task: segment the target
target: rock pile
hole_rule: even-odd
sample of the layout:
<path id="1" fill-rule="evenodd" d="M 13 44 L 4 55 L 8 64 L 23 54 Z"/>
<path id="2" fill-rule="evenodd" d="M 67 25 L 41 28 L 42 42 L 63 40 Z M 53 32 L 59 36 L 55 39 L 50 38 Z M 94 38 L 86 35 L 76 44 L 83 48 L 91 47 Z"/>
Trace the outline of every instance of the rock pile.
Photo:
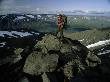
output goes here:
<path id="1" fill-rule="evenodd" d="M 57 37 L 50 34 L 44 36 L 41 41 L 37 41 L 39 42 L 34 46 L 33 50 L 29 56 L 27 58 L 25 62 L 25 64 L 23 68 L 23 72 L 25 72 L 27 74 L 34 76 L 40 76 L 43 82 L 62 82 L 66 81 L 70 82 L 76 77 L 83 76 L 86 70 L 90 69 L 97 67 L 100 63 L 101 65 L 101 60 L 91 51 L 88 49 L 78 41 L 76 40 L 72 40 L 68 38 L 65 37 L 62 39 L 57 38 Z"/>

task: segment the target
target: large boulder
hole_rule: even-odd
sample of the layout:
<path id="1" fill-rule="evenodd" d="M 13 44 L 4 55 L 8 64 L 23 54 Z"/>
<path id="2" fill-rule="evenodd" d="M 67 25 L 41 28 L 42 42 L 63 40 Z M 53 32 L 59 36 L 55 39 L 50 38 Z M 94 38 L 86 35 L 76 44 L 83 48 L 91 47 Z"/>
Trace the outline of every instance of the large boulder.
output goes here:
<path id="1" fill-rule="evenodd" d="M 86 58 L 86 62 L 88 66 L 93 67 L 98 66 L 96 65 L 101 64 L 101 62 L 100 58 L 99 58 L 94 54 L 92 53 L 94 52 L 88 51 L 88 54 Z"/>
<path id="2" fill-rule="evenodd" d="M 42 50 L 42 52 L 46 53 L 47 51 L 52 50 L 60 50 L 60 43 L 59 39 L 55 36 L 51 35 L 46 35 L 46 37 L 45 35 L 41 41 L 37 41 L 39 42 L 35 45 L 35 48 L 41 48 Z"/>
<path id="3" fill-rule="evenodd" d="M 59 56 L 56 54 L 42 54 L 44 53 L 34 51 L 34 52 L 31 53 L 26 60 L 24 67 L 24 72 L 32 75 L 38 75 L 43 73 L 44 72 L 51 72 L 55 70 L 57 66 Z"/>

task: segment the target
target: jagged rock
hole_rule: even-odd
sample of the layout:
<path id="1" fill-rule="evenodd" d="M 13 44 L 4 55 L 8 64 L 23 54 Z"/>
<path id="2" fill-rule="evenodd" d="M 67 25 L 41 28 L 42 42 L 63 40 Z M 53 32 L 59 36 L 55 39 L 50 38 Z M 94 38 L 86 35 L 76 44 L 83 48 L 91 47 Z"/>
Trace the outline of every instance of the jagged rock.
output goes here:
<path id="1" fill-rule="evenodd" d="M 88 51 L 88 56 L 87 54 L 86 62 L 88 66 L 93 67 L 98 66 L 96 65 L 101 64 L 101 60 L 93 53 L 94 52 Z"/>
<path id="2" fill-rule="evenodd" d="M 61 46 L 60 52 L 63 53 L 67 53 L 72 52 L 72 45 L 67 44 L 69 45 L 62 43 Z"/>
<path id="3" fill-rule="evenodd" d="M 35 46 L 35 48 L 41 48 L 42 50 L 42 52 L 46 53 L 50 50 L 59 50 L 60 48 L 60 43 L 59 39 L 56 39 L 58 38 L 52 35 L 47 35 L 45 36 L 44 36 L 42 40 L 38 42 Z"/>
<path id="4" fill-rule="evenodd" d="M 66 77 L 68 77 L 69 80 L 75 76 L 79 73 L 82 71 L 80 70 L 85 70 L 85 65 L 84 67 L 83 63 L 76 59 L 73 60 L 67 63 L 64 67 L 64 73 Z"/>
<path id="5" fill-rule="evenodd" d="M 31 82 L 27 79 L 29 78 L 24 77 L 22 78 L 17 82 Z"/>
<path id="6" fill-rule="evenodd" d="M 13 64 L 14 64 L 22 59 L 21 54 L 23 51 L 23 49 L 22 48 L 18 48 L 13 50 L 9 53 L 7 53 L 11 55 L 5 57 L 0 60 L 0 65 L 8 63 Z"/>
<path id="7" fill-rule="evenodd" d="M 45 72 L 42 76 L 43 82 L 51 82 L 48 77 L 46 73 Z"/>
<path id="8" fill-rule="evenodd" d="M 23 51 L 23 49 L 21 48 L 17 48 L 19 49 L 15 49 L 14 53 L 17 55 L 20 55 Z"/>
<path id="9" fill-rule="evenodd" d="M 22 59 L 21 54 L 22 53 L 24 49 L 20 48 L 16 49 L 15 49 L 14 53 L 16 54 L 13 56 L 14 58 L 13 62 L 15 63 L 21 60 Z"/>
<path id="10" fill-rule="evenodd" d="M 62 71 L 65 77 L 70 80 L 70 79 L 79 74 L 84 73 L 81 71 L 85 71 L 87 68 L 91 67 L 95 67 L 102 62 L 101 61 L 93 52 L 88 49 L 88 48 L 83 45 L 78 41 L 76 40 L 72 40 L 68 38 L 64 37 L 63 39 L 60 39 L 55 36 L 49 34 L 44 36 L 41 41 L 37 41 L 39 42 L 35 45 L 33 50 L 31 54 L 27 57 L 23 70 L 26 73 L 33 75 L 42 75 L 43 77 L 43 81 L 45 79 L 48 81 L 46 82 L 50 82 L 50 81 L 46 74 L 44 73 L 48 72 L 49 73 Z M 44 78 L 45 75 L 46 78 Z"/>
<path id="11" fill-rule="evenodd" d="M 29 73 L 27 74 L 37 75 L 42 74 L 44 72 L 51 72 L 55 70 L 58 62 L 58 57 L 60 57 L 56 54 L 43 54 L 40 52 L 35 51 L 31 53 L 27 59 L 24 66 L 24 72 Z"/>

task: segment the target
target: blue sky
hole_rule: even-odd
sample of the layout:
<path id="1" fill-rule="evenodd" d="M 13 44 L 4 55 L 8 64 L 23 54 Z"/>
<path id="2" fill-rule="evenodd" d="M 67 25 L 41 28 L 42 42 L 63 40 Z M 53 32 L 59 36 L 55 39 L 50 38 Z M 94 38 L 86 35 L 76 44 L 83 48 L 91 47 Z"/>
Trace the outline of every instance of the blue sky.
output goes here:
<path id="1" fill-rule="evenodd" d="M 39 7 L 43 8 L 41 7 L 55 10 L 59 9 L 57 10 L 78 10 L 76 9 L 81 10 L 110 10 L 110 0 L 16 0 L 17 4 L 22 5 L 27 5 L 25 4 L 35 7 Z"/>
<path id="2" fill-rule="evenodd" d="M 52 11 L 61 10 L 65 11 L 80 10 L 87 10 L 98 11 L 102 10 L 103 11 L 110 11 L 110 0 L 0 0 L 0 10 L 2 10 L 2 12 L 18 11 L 23 11 L 23 12 L 27 11 L 26 12 L 30 11 L 34 11 L 34 10 L 38 12 L 38 11 L 40 12 L 39 10 L 43 11 L 48 10 L 54 10 Z"/>

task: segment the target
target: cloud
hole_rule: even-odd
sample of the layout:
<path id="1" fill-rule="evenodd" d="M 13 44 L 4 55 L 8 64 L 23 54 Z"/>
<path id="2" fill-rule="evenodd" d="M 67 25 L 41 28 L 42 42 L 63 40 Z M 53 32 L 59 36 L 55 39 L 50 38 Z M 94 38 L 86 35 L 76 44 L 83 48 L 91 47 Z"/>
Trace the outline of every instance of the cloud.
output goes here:
<path id="1" fill-rule="evenodd" d="M 16 7 L 16 0 L 0 0 L 1 1 L 0 8 L 0 14 L 4 14 L 13 13 L 17 12 Z"/>
<path id="2" fill-rule="evenodd" d="M 0 8 L 2 9 L 6 8 L 4 9 L 8 8 L 13 7 L 11 6 L 15 5 L 15 0 L 1 0 Z"/>
<path id="3" fill-rule="evenodd" d="M 12 4 L 16 1 L 14 0 L 1 0 L 2 4 L 7 5 Z"/>
<path id="4" fill-rule="evenodd" d="M 24 4 L 20 5 L 22 4 L 18 5 L 17 0 L 0 0 L 1 1 L 0 8 L 0 14 L 4 14 L 13 13 L 35 13 L 40 11 L 40 9 L 38 8 L 33 7 L 32 5 Z"/>
<path id="5" fill-rule="evenodd" d="M 5 14 L 18 13 L 32 13 L 36 14 L 43 13 L 48 13 L 49 11 L 48 10 L 50 9 L 36 7 L 32 5 L 24 3 L 25 4 L 22 4 L 18 5 L 17 0 L 0 0 L 1 4 L 0 5 L 0 14 Z"/>

